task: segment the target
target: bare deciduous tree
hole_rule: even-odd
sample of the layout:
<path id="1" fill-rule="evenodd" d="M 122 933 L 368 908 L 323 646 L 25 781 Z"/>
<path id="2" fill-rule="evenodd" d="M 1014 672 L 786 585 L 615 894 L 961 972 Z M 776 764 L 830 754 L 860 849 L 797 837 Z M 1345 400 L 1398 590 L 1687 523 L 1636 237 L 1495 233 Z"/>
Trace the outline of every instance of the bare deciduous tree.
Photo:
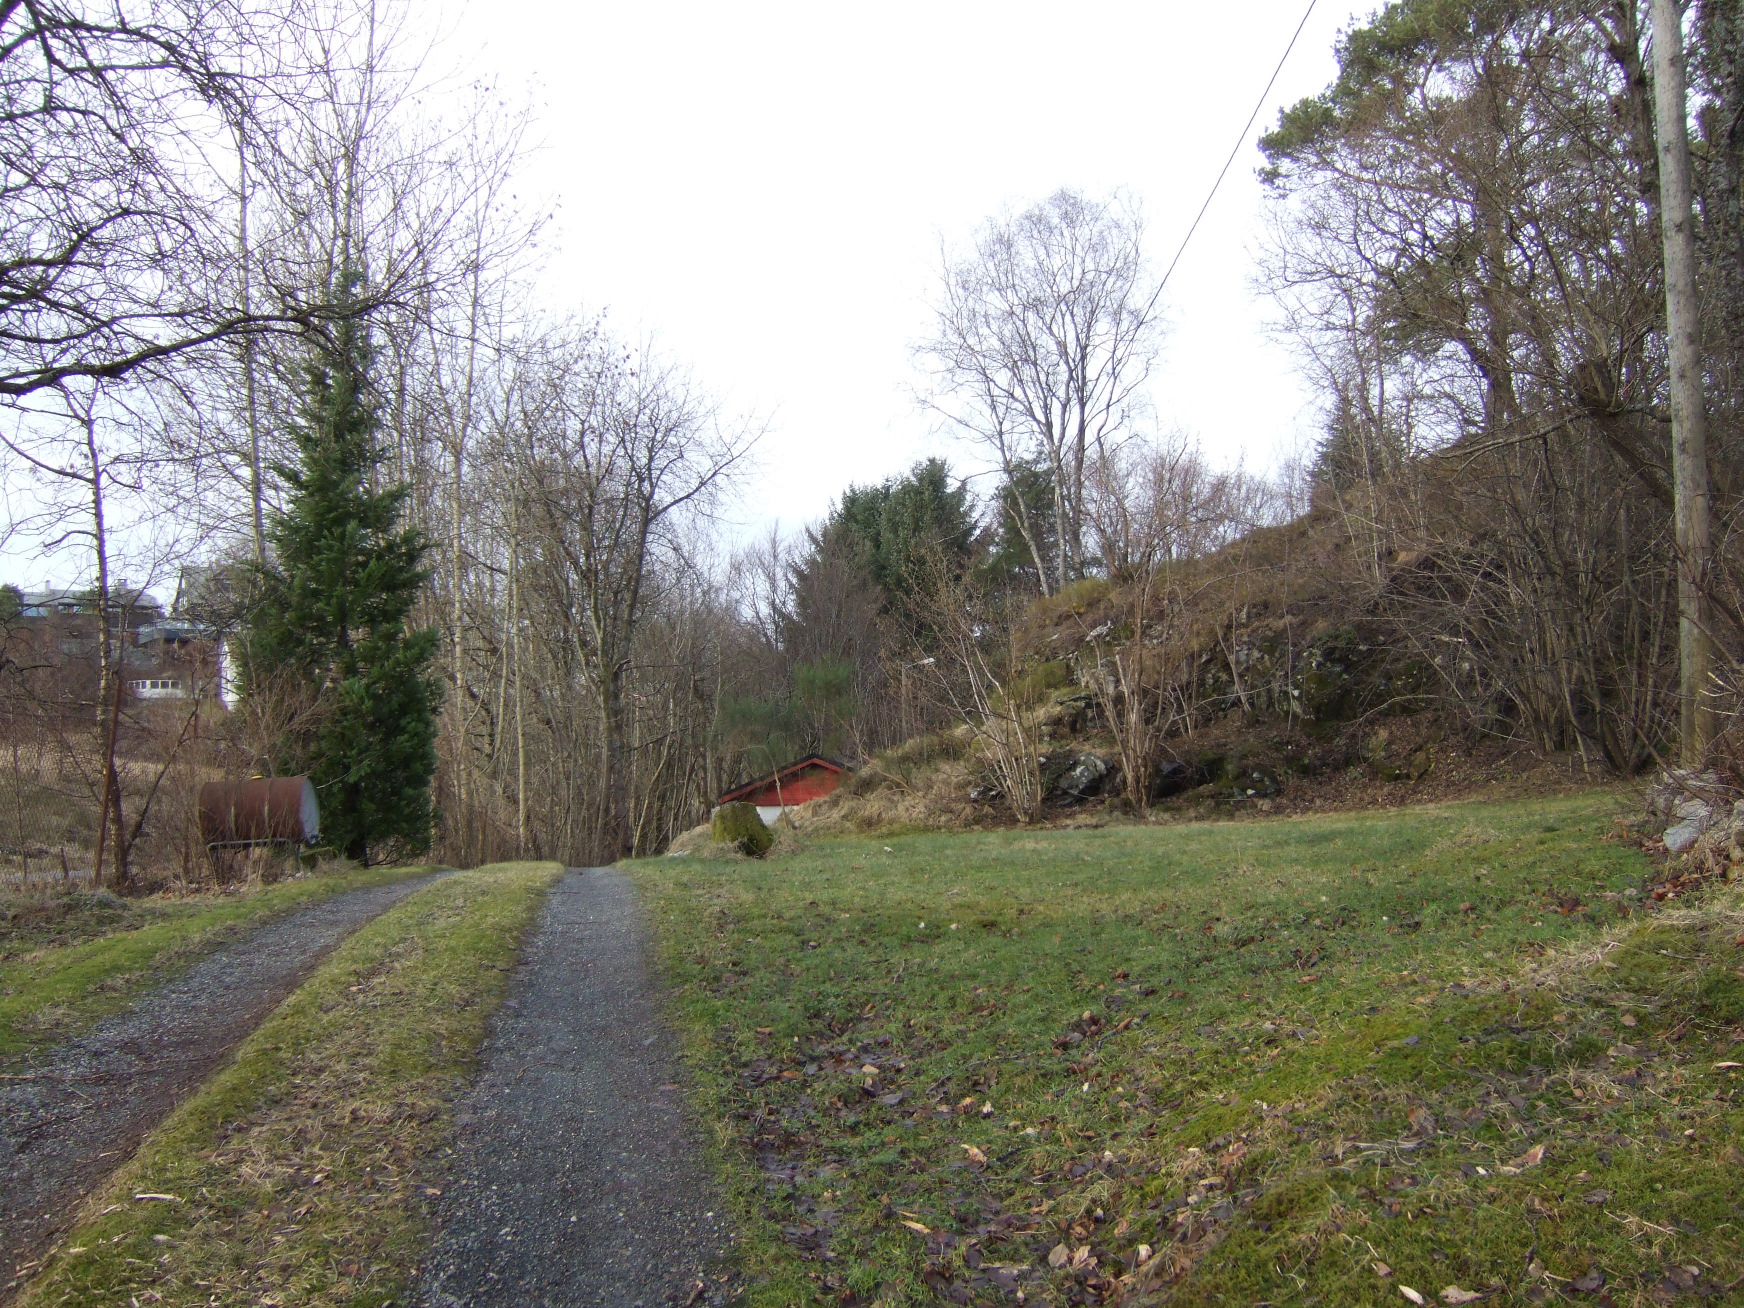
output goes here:
<path id="1" fill-rule="evenodd" d="M 1003 804 L 1022 823 L 1039 818 L 1045 793 L 1041 769 L 1044 731 L 1038 716 L 1038 695 L 1025 680 L 1024 649 L 1017 618 L 1028 598 L 975 584 L 971 578 L 944 568 L 933 568 L 924 580 L 927 617 L 934 654 L 912 665 L 932 699 L 971 730 Z"/>
<path id="2" fill-rule="evenodd" d="M 231 337 L 305 330 L 328 316 L 318 280 L 299 274 L 274 278 L 271 296 L 248 295 L 220 202 L 233 160 L 222 158 L 227 127 L 252 122 L 277 91 L 293 97 L 305 69 L 238 67 L 239 52 L 277 49 L 311 20 L 305 0 L 137 0 L 128 4 L 53 0 L 3 0 L 0 17 L 0 159 L 6 168 L 4 237 L 0 237 L 0 396 L 22 397 L 72 378 L 117 380 Z M 264 148 L 274 136 L 263 130 L 252 135 Z"/>
<path id="3" fill-rule="evenodd" d="M 1045 594 L 1081 575 L 1086 565 L 1086 480 L 1095 462 L 1130 433 L 1157 345 L 1159 292 L 1149 279 L 1141 246 L 1143 225 L 1133 205 L 1118 197 L 1100 202 L 1064 189 L 1021 214 L 988 221 L 977 233 L 971 253 L 957 259 L 946 255 L 933 335 L 917 352 L 935 378 L 930 404 L 990 454 L 1008 480 L 1029 468 L 1048 477 L 1060 545 L 1050 556 L 1021 496 L 1013 501 L 1017 525 L 1034 559 Z"/>
<path id="4" fill-rule="evenodd" d="M 618 856 L 635 850 L 637 823 L 630 807 L 631 706 L 626 702 L 643 627 L 663 581 L 683 552 L 685 523 L 706 512 L 743 463 L 757 435 L 751 428 L 724 429 L 715 410 L 686 375 L 645 350 L 629 351 L 598 331 L 574 330 L 541 338 L 519 363 L 519 379 L 510 397 L 513 475 L 519 527 L 518 568 L 524 599 L 542 596 L 542 636 L 558 659 L 584 678 L 594 697 L 597 761 L 591 776 L 597 846 Z"/>

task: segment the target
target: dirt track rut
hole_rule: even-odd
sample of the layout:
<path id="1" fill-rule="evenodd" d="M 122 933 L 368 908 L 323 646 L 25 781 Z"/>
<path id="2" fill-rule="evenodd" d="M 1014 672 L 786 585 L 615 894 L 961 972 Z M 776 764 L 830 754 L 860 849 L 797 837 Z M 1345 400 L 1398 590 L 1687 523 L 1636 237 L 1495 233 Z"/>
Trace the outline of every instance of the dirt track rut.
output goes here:
<path id="1" fill-rule="evenodd" d="M 144 995 L 127 1010 L 100 1021 L 89 1033 L 54 1046 L 0 1082 L 0 1292 L 6 1299 L 73 1216 L 79 1199 L 132 1153 L 145 1133 L 224 1059 L 333 947 L 380 912 L 430 882 L 433 875 L 342 893 L 268 923 Z"/>
<path id="2" fill-rule="evenodd" d="M 429 1308 L 570 1308 L 603 1304 L 624 1308 L 727 1303 L 738 1289 L 730 1265 L 732 1239 L 717 1194 L 680 1106 L 675 1040 L 660 1024 L 637 906 L 626 877 L 610 869 L 576 869 L 553 888 L 484 1051 L 484 1070 L 461 1109 L 457 1143 L 438 1203 L 439 1235 L 423 1270 L 421 1302 Z"/>

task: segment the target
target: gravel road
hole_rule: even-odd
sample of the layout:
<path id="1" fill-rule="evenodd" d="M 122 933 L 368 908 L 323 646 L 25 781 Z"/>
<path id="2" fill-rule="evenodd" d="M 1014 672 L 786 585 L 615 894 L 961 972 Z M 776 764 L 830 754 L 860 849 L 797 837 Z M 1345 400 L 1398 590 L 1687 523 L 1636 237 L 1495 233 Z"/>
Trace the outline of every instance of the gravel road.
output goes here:
<path id="1" fill-rule="evenodd" d="M 733 1239 L 679 1102 L 675 1041 L 659 1022 L 636 902 L 626 877 L 607 869 L 572 870 L 552 891 L 484 1050 L 484 1070 L 460 1110 L 458 1140 L 437 1203 L 438 1235 L 423 1271 L 421 1302 L 429 1308 L 566 1308 L 604 1304 L 625 1308 L 726 1303 L 738 1290 L 727 1261 Z"/>
<path id="2" fill-rule="evenodd" d="M 0 1083 L 0 1276 L 0 1299 L 13 1290 L 72 1217 L 78 1200 L 131 1154 L 145 1133 L 212 1070 L 306 975 L 321 958 L 350 933 L 433 878 L 421 877 L 340 894 L 272 921 L 141 997 L 131 1008 L 100 1021 L 89 1033 L 49 1049 Z"/>

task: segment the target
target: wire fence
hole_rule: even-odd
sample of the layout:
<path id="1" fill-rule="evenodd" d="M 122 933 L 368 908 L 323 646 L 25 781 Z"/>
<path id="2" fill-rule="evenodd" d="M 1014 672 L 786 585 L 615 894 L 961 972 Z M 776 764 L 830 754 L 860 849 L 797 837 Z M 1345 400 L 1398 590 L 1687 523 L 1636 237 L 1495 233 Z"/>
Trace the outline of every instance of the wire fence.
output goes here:
<path id="1" fill-rule="evenodd" d="M 48 742 L 27 740 L 0 741 L 0 883 L 17 886 L 79 883 L 93 881 L 98 802 L 81 778 L 67 779 Z"/>
<path id="2" fill-rule="evenodd" d="M 98 867 L 99 817 L 104 795 L 102 758 L 97 733 L 38 732 L 0 733 L 0 888 L 54 890 L 115 881 L 116 824 L 112 821 L 103 838 L 103 868 Z M 197 794 L 202 783 L 231 773 L 221 740 L 190 739 L 171 721 L 161 730 L 135 720 L 114 760 L 128 880 L 135 883 L 194 882 L 226 879 L 226 867 L 208 857 L 199 829 Z"/>

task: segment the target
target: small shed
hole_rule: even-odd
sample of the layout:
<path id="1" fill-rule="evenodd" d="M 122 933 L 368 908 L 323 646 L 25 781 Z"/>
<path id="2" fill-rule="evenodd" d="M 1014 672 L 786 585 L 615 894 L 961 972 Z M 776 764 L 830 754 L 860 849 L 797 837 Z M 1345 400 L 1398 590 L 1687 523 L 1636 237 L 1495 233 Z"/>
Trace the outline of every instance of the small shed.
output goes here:
<path id="1" fill-rule="evenodd" d="M 719 795 L 718 803 L 744 802 L 754 804 L 765 824 L 771 824 L 781 816 L 783 810 L 833 793 L 850 770 L 840 762 L 814 754 L 785 765 L 764 776 L 744 783 Z"/>

